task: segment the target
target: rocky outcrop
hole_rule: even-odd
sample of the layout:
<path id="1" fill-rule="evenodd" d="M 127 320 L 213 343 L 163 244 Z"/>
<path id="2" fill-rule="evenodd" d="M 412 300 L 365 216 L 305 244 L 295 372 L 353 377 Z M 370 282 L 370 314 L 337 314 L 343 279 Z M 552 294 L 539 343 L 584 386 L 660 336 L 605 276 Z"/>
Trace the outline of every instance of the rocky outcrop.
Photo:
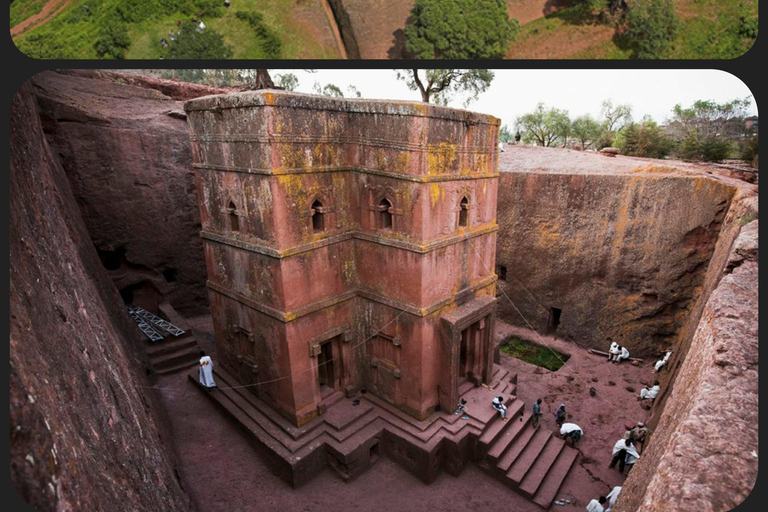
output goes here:
<path id="1" fill-rule="evenodd" d="M 159 302 L 168 301 L 179 311 L 186 315 L 206 312 L 208 303 L 205 287 L 205 265 L 199 233 L 200 227 L 190 149 L 182 100 L 222 91 L 208 87 L 134 75 L 88 71 L 65 73 L 43 72 L 32 79 L 39 102 L 43 127 L 49 143 L 65 171 L 86 226 L 103 262 L 126 300 L 155 311 Z"/>
<path id="2" fill-rule="evenodd" d="M 605 350 L 612 340 L 628 347 L 633 355 L 652 357 L 676 341 L 699 292 L 735 188 L 721 181 L 676 167 L 659 167 L 657 162 L 617 157 L 608 160 L 596 154 L 546 148 L 511 147 L 500 156 L 499 225 L 497 248 L 497 273 L 505 296 L 499 303 L 499 315 L 507 322 L 572 339 L 580 345 Z"/>
<path id="3" fill-rule="evenodd" d="M 113 511 L 189 511 L 193 507 L 182 489 L 161 419 L 133 347 L 140 335 L 122 307 L 118 293 L 100 263 L 70 189 L 66 175 L 47 144 L 39 122 L 34 91 L 28 82 L 18 91 L 11 108 L 10 157 L 10 478 L 24 500 L 40 511 L 108 510 Z"/>
<path id="4" fill-rule="evenodd" d="M 617 512 L 674 510 L 684 512 L 730 510 L 743 502 L 755 486 L 758 468 L 758 240 L 757 199 L 756 194 L 740 193 L 734 201 L 707 275 L 703 293 L 682 333 L 678 356 L 668 374 L 662 377 L 662 393 L 654 403 L 653 434 L 647 449 L 625 483 L 616 508 Z"/>

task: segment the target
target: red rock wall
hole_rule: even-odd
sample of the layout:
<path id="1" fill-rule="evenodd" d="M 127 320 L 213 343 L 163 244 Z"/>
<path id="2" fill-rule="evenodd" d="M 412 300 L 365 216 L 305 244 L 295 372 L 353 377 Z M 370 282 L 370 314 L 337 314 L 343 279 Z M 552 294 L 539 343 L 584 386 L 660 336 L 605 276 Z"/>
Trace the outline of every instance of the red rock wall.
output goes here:
<path id="1" fill-rule="evenodd" d="M 720 511 L 730 510 L 743 502 L 755 486 L 758 468 L 758 242 L 757 194 L 741 190 L 734 200 L 726 220 L 703 286 L 703 292 L 686 324 L 674 357 L 668 364 L 670 368 L 661 375 L 662 392 L 656 400 L 650 425 L 654 431 L 646 450 L 626 481 L 616 508 L 617 512 L 674 510 L 683 512 Z"/>
<path id="2" fill-rule="evenodd" d="M 141 336 L 124 311 L 118 293 L 102 267 L 82 219 L 65 174 L 45 140 L 39 121 L 34 90 L 28 82 L 18 92 L 11 107 L 10 226 L 10 479 L 24 500 L 39 510 L 189 511 L 193 507 L 182 489 L 162 423 L 134 347 Z"/>
<path id="3" fill-rule="evenodd" d="M 569 175 L 567 167 L 560 172 L 502 172 L 499 187 L 497 266 L 505 265 L 507 277 L 498 283 L 514 304 L 503 298 L 499 302 L 500 318 L 525 328 L 529 322 L 538 332 L 552 332 L 551 307 L 562 311 L 556 335 L 575 340 L 580 345 L 605 350 L 612 340 L 627 347 L 633 355 L 651 357 L 675 342 L 698 295 L 734 189 L 720 181 L 697 175 L 667 175 L 641 170 L 630 173 L 578 172 Z M 554 151 L 551 158 L 561 157 Z"/>
<path id="4" fill-rule="evenodd" d="M 189 315 L 208 311 L 207 295 L 205 291 L 205 264 L 199 233 L 200 223 L 195 194 L 195 181 L 184 114 L 181 100 L 221 91 L 208 87 L 130 75 L 79 71 L 66 74 L 45 71 L 32 79 L 39 102 L 43 127 L 52 149 L 64 168 L 83 218 L 94 244 L 107 264 L 117 287 L 130 293 L 147 308 L 166 299 L 180 312 Z"/>

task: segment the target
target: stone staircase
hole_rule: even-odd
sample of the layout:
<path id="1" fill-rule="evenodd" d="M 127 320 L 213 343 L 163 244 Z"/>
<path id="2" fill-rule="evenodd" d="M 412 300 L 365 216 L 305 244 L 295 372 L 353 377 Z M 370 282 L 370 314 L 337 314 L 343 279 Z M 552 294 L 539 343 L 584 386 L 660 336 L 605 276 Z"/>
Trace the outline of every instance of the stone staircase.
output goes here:
<path id="1" fill-rule="evenodd" d="M 542 427 L 534 428 L 532 422 L 532 411 L 526 409 L 525 404 L 521 400 L 513 399 L 508 405 L 508 421 L 503 421 L 498 416 L 486 426 L 478 441 L 477 453 L 479 466 L 509 487 L 543 507 L 548 508 L 577 458 L 579 451 L 565 445 L 565 441 Z"/>
<path id="2" fill-rule="evenodd" d="M 575 460 L 577 452 L 546 431 L 532 429 L 530 411 L 526 411 L 524 402 L 515 398 L 517 376 L 495 365 L 491 386 L 476 386 L 464 382 L 460 387 L 460 393 L 467 401 L 467 409 L 463 414 L 437 413 L 422 421 L 415 420 L 392 405 L 370 394 L 358 395 L 359 402 L 357 406 L 341 392 L 328 388 L 323 389 L 324 414 L 300 427 L 295 426 L 243 386 L 220 365 L 214 367 L 218 390 L 204 392 L 243 429 L 272 463 L 273 470 L 295 488 L 302 485 L 328 465 L 345 480 L 350 480 L 368 469 L 378 458 L 380 441 L 390 456 L 428 484 L 443 470 L 458 476 L 467 460 L 472 460 L 513 489 L 545 508 L 549 507 Z M 508 408 L 508 421 L 502 421 L 490 404 L 491 397 L 503 395 Z M 406 446 L 407 453 L 429 469 L 421 472 L 413 468 L 409 459 L 398 459 L 398 447 Z M 199 386 L 196 371 L 191 371 L 189 379 Z"/>
<path id="3" fill-rule="evenodd" d="M 145 351 L 149 359 L 150 364 L 154 372 L 158 374 L 166 374 L 189 369 L 191 367 L 197 365 L 200 358 L 198 344 L 184 318 L 180 315 L 167 303 L 159 305 L 160 315 L 177 327 L 183 330 L 183 334 L 176 336 L 163 332 L 163 339 L 157 341 L 145 340 Z"/>

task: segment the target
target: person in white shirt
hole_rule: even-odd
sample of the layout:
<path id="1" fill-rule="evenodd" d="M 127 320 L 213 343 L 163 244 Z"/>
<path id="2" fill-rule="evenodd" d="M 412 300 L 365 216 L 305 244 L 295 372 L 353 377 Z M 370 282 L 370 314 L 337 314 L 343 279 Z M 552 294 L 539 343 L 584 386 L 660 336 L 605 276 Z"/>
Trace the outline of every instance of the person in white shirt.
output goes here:
<path id="1" fill-rule="evenodd" d="M 216 389 L 217 387 L 213 377 L 213 363 L 211 357 L 206 355 L 204 351 L 200 351 L 199 370 L 199 381 L 206 389 Z"/>
<path id="2" fill-rule="evenodd" d="M 656 380 L 651 388 L 644 388 L 640 390 L 640 396 L 639 394 L 641 400 L 650 399 L 652 402 L 658 394 L 660 390 L 659 380 Z"/>
<path id="3" fill-rule="evenodd" d="M 631 465 L 638 461 L 640 456 L 635 448 L 631 439 L 626 439 L 622 438 L 616 442 L 612 450 L 613 458 L 608 468 L 614 468 L 618 461 L 620 473 L 624 473 L 625 464 L 629 463 Z"/>
<path id="4" fill-rule="evenodd" d="M 614 486 L 610 493 L 606 495 L 608 502 L 608 507 L 605 512 L 611 512 L 611 511 L 615 505 L 617 499 L 620 492 L 622 488 L 621 486 Z"/>
<path id="5" fill-rule="evenodd" d="M 587 512 L 604 512 L 604 507 L 603 505 L 607 502 L 607 498 L 604 496 L 600 496 L 599 499 L 592 499 L 588 504 L 586 508 Z"/>
<path id="6" fill-rule="evenodd" d="M 492 405 L 499 413 L 503 421 L 507 420 L 506 416 L 507 414 L 507 407 L 504 405 L 502 396 L 498 396 L 492 399 Z"/>
<path id="7" fill-rule="evenodd" d="M 660 371 L 663 366 L 665 366 L 668 360 L 671 355 L 671 350 L 667 350 L 663 358 L 656 362 L 654 366 L 656 374 Z"/>
<path id="8" fill-rule="evenodd" d="M 561 427 L 560 431 L 560 435 L 564 438 L 569 437 L 572 441 L 572 446 L 575 446 L 575 443 L 581 438 L 583 434 L 583 430 L 577 424 L 573 423 L 564 423 Z"/>
<path id="9" fill-rule="evenodd" d="M 622 360 L 630 358 L 630 353 L 626 347 L 620 346 L 615 342 L 612 342 L 609 351 L 608 360 L 614 363 L 618 363 Z"/>

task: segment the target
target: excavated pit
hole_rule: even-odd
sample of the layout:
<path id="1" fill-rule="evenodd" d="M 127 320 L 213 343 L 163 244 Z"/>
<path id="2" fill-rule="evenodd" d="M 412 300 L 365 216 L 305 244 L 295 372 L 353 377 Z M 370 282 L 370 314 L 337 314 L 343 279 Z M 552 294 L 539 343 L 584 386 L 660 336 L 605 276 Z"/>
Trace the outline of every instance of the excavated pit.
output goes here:
<path id="1" fill-rule="evenodd" d="M 716 174 L 718 169 L 675 162 L 618 157 L 547 148 L 509 147 L 500 156 L 500 172 L 496 266 L 500 320 L 565 340 L 563 347 L 605 349 L 614 340 L 649 362 L 669 346 L 674 354 L 661 376 L 662 390 L 649 414 L 654 435 L 646 453 L 625 484 L 616 511 L 660 510 L 672 503 L 675 510 L 726 510 L 741 502 L 752 491 L 757 468 L 757 394 L 757 186 Z M 36 98 L 45 136 L 29 143 L 49 145 L 68 182 L 63 201 L 70 210 L 78 212 L 98 253 L 89 257 L 88 265 L 101 264 L 118 291 L 151 307 L 154 302 L 169 301 L 185 315 L 206 313 L 205 267 L 199 235 L 199 218 L 181 99 L 220 91 L 170 83 L 154 84 L 93 72 L 65 75 L 47 72 L 34 78 L 24 94 Z M 12 396 L 22 397 L 24 389 L 56 371 L 44 365 L 34 374 L 20 362 L 25 353 L 12 344 Z M 116 292 L 62 313 L 61 323 L 103 307 L 114 317 L 119 305 Z M 37 466 L 34 475 L 18 469 L 16 485 L 36 490 L 47 469 Z M 42 425 L 30 423 L 25 446 L 44 433 Z M 697 446 L 695 461 L 675 455 L 687 446 Z M 23 469 L 25 450 L 12 450 L 12 463 Z M 80 420 L 99 422 L 96 411 L 85 409 Z M 128 207 L 123 197 L 131 193 L 137 209 Z M 59 452 L 68 441 L 64 434 L 58 434 Z M 27 336 L 17 327 L 11 338 Z M 76 478 L 55 469 L 58 478 Z M 707 396 L 716 385 L 717 401 Z M 40 311 L 29 313 L 33 323 Z M 170 484 L 169 495 L 179 494 Z M 683 497 L 696 494 L 702 501 Z M 136 400 L 137 411 L 146 408 Z"/>

